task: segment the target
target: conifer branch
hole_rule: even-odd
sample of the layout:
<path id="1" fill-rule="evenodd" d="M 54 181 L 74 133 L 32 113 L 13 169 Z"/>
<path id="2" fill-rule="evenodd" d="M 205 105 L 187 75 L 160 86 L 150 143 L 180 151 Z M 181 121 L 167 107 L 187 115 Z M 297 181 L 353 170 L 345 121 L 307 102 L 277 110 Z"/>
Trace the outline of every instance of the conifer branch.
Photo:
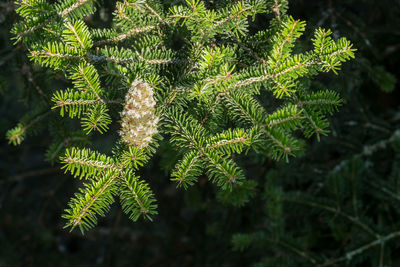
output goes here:
<path id="1" fill-rule="evenodd" d="M 263 75 L 265 76 L 253 77 L 249 78 L 245 80 L 237 82 L 232 85 L 232 88 L 238 88 L 248 86 L 254 83 L 262 82 L 273 78 L 275 76 L 271 75 Z"/>
<path id="2" fill-rule="evenodd" d="M 278 240 L 277 243 L 283 247 L 287 248 L 288 249 L 298 255 L 305 259 L 311 263 L 316 265 L 318 263 L 317 259 L 316 259 L 310 255 L 310 254 L 305 251 L 301 250 L 300 249 L 293 246 L 289 243 L 282 240 Z"/>
<path id="3" fill-rule="evenodd" d="M 44 65 L 55 66 L 61 60 L 72 60 L 79 61 L 83 58 L 82 57 L 70 54 L 56 53 L 49 51 L 33 51 L 32 50 L 31 55 L 34 60 L 36 60 L 40 58 L 42 60 L 43 58 Z M 52 62 L 54 59 L 55 63 Z"/>
<path id="4" fill-rule="evenodd" d="M 20 5 L 18 9 L 19 9 L 18 12 L 23 15 L 24 14 L 28 15 L 29 14 L 34 10 L 36 14 L 46 13 L 49 12 L 49 6 L 47 3 L 43 2 L 35 3 L 34 1 L 22 0 L 18 2 L 16 2 Z"/>
<path id="5" fill-rule="evenodd" d="M 63 159 L 64 163 L 68 164 L 69 165 L 75 165 L 75 164 L 83 168 L 94 168 L 99 169 L 102 171 L 107 170 L 105 169 L 116 170 L 120 170 L 118 166 L 112 164 L 108 164 L 101 161 L 93 160 L 88 160 L 77 158 L 75 158 L 68 156 Z M 78 174 L 79 174 L 79 171 L 74 172 Z"/>
<path id="6" fill-rule="evenodd" d="M 283 4 L 279 3 L 279 0 L 274 0 L 274 5 L 272 9 L 272 10 L 275 14 L 278 21 L 281 21 L 281 14 L 280 9 L 282 5 Z"/>
<path id="7" fill-rule="evenodd" d="M 22 32 L 20 32 L 16 33 L 17 37 L 20 39 L 40 29 L 41 29 L 51 22 L 51 19 L 49 19 L 44 22 L 33 27 L 31 27 Z"/>
<path id="8" fill-rule="evenodd" d="M 239 143 L 243 143 L 246 142 L 246 138 L 244 137 L 237 137 L 237 138 L 229 140 L 223 140 L 211 145 L 207 146 L 207 148 L 212 149 L 221 147 L 230 145 Z"/>
<path id="9" fill-rule="evenodd" d="M 341 104 L 342 102 L 342 100 L 337 100 L 321 99 L 317 99 L 313 100 L 311 99 L 309 100 L 299 101 L 298 104 L 300 107 L 305 106 L 311 105 L 309 106 L 318 105 L 329 105 L 336 106 Z"/>
<path id="10" fill-rule="evenodd" d="M 134 175 L 127 171 L 120 181 L 120 196 L 122 207 L 125 213 L 129 215 L 130 219 L 135 221 L 140 217 L 138 216 L 143 216 L 151 221 L 152 220 L 151 215 L 157 214 L 155 200 L 153 195 L 148 185 L 142 181 L 138 181 L 138 177 L 132 176 Z"/>
<path id="11" fill-rule="evenodd" d="M 120 42 L 132 37 L 132 36 L 145 32 L 155 29 L 159 26 L 157 25 L 150 25 L 146 26 L 138 28 L 134 28 L 125 33 L 119 35 L 109 39 L 98 41 L 93 44 L 95 46 L 100 46 L 112 43 L 115 43 Z"/>
<path id="12" fill-rule="evenodd" d="M 339 209 L 335 208 L 315 202 L 305 200 L 293 199 L 285 199 L 285 201 L 291 202 L 299 204 L 322 209 L 341 216 L 346 219 L 358 226 L 366 232 L 376 238 L 379 239 L 381 238 L 379 234 L 374 230 L 366 224 L 360 221 L 360 219 L 352 216 Z"/>
<path id="13" fill-rule="evenodd" d="M 262 131 L 263 135 L 264 134 L 273 142 L 274 146 L 275 146 L 280 149 L 280 153 L 279 154 L 283 155 L 285 158 L 287 162 L 288 160 L 288 155 L 293 153 L 296 149 L 296 147 L 292 146 L 289 145 L 282 142 L 284 140 L 277 138 L 277 134 L 271 131 L 267 128 L 264 128 Z M 280 158 L 280 156 L 277 156 L 277 158 Z"/>
<path id="14" fill-rule="evenodd" d="M 160 15 L 161 14 L 159 14 L 149 5 L 145 2 L 143 4 L 151 13 L 157 17 L 162 24 L 166 24 L 166 23 Z"/>
<path id="15" fill-rule="evenodd" d="M 177 59 L 147 59 L 141 55 L 139 54 L 137 54 L 138 58 L 142 61 L 146 62 L 148 64 L 155 65 L 172 64 L 177 64 L 182 63 L 182 61 Z"/>
<path id="16" fill-rule="evenodd" d="M 6 132 L 6 138 L 10 141 L 8 142 L 14 144 L 12 145 L 17 145 L 21 144 L 24 139 L 26 135 L 28 130 L 29 130 L 37 124 L 45 119 L 51 114 L 51 110 L 50 110 L 36 116 L 27 123 L 24 124 L 20 123 L 15 127 Z"/>
<path id="17" fill-rule="evenodd" d="M 95 99 L 102 102 L 102 100 L 99 94 L 100 90 L 100 87 L 99 80 L 97 72 L 92 65 L 85 65 L 81 64 L 76 68 L 75 69 L 76 73 L 72 74 L 71 78 L 75 80 L 75 86 L 80 89 L 81 88 L 84 90 L 88 90 L 93 93 L 94 93 L 97 99 Z"/>
<path id="18" fill-rule="evenodd" d="M 201 119 L 201 124 L 204 125 L 206 121 L 207 121 L 209 117 L 212 112 L 222 100 L 222 95 L 228 93 L 226 92 L 219 92 L 214 98 L 214 100 L 210 106 L 207 110 L 202 120 Z"/>
<path id="19" fill-rule="evenodd" d="M 63 36 L 65 40 L 66 43 L 71 46 L 75 47 L 80 50 L 81 49 L 87 53 L 88 51 L 92 46 L 91 34 L 90 33 L 86 25 L 82 22 L 78 21 L 73 24 L 71 23 L 67 23 L 65 27 L 67 28 L 63 31 Z"/>
<path id="20" fill-rule="evenodd" d="M 232 190 L 233 184 L 241 184 L 244 179 L 244 176 L 241 170 L 236 165 L 233 161 L 221 158 L 219 155 L 214 152 L 210 151 L 202 151 L 203 156 L 204 156 L 206 161 L 212 166 L 207 169 L 207 173 L 212 181 L 216 182 L 218 186 L 225 190 Z"/>
<path id="21" fill-rule="evenodd" d="M 295 106 L 287 106 L 283 108 L 278 110 L 272 114 L 267 117 L 266 121 L 266 125 L 268 128 L 272 128 L 276 126 L 280 126 L 286 129 L 294 129 L 299 125 L 300 121 L 300 115 L 301 111 L 299 112 L 297 111 L 297 107 Z"/>
<path id="22" fill-rule="evenodd" d="M 75 100 L 70 100 L 68 99 L 64 101 L 60 100 L 59 102 L 58 100 L 55 107 L 63 109 L 66 109 L 67 106 L 74 106 L 81 105 L 85 106 L 90 105 L 96 105 L 99 103 L 99 99 L 91 100 L 81 100 L 83 99 Z"/>
<path id="23" fill-rule="evenodd" d="M 128 6 L 132 5 L 139 9 L 142 13 L 146 12 L 140 8 L 136 3 L 129 3 L 126 1 L 122 2 L 124 3 L 117 2 L 116 6 L 116 10 L 117 14 L 116 17 L 120 19 L 123 19 L 129 22 L 131 26 L 135 26 L 135 22 L 127 15 L 124 13 L 124 9 L 127 5 Z"/>
<path id="24" fill-rule="evenodd" d="M 275 63 L 271 66 L 273 70 L 279 63 L 282 57 L 283 53 L 283 49 L 286 44 L 293 41 L 292 36 L 294 34 L 296 27 L 299 24 L 300 20 L 293 20 L 288 31 L 285 35 L 281 36 L 283 37 L 283 40 L 278 43 L 277 45 L 275 54 L 277 54 L 277 58 L 275 58 Z"/>
<path id="25" fill-rule="evenodd" d="M 242 42 L 236 37 L 234 35 L 230 34 L 229 33 L 229 37 L 235 42 L 245 51 L 254 58 L 254 59 L 263 63 L 265 63 L 265 60 L 264 60 L 257 55 L 253 50 L 249 48 Z"/>
<path id="26" fill-rule="evenodd" d="M 362 253 L 369 249 L 378 245 L 381 245 L 395 238 L 399 238 L 400 236 L 400 231 L 396 231 L 398 232 L 393 232 L 389 234 L 384 236 L 380 236 L 375 240 L 358 248 L 351 251 L 345 253 L 345 256 L 340 257 L 335 259 L 330 259 L 323 263 L 318 265 L 319 266 L 330 266 L 338 264 L 339 262 L 348 261 L 352 259 L 353 257 Z"/>
<path id="27" fill-rule="evenodd" d="M 233 130 L 228 130 L 217 134 L 207 142 L 209 144 L 205 147 L 210 150 L 215 150 L 219 151 L 222 155 L 229 155 L 233 153 L 240 154 L 246 146 L 250 146 L 252 137 L 251 134 L 252 134 L 251 130 L 249 133 L 243 129 L 237 128 Z"/>
<path id="28" fill-rule="evenodd" d="M 255 11 L 251 8 L 242 7 L 240 10 L 232 14 L 220 21 L 214 24 L 213 28 L 217 28 L 226 23 L 234 19 L 240 19 L 241 15 L 246 17 L 247 15 L 246 16 L 245 12 L 249 10 Z M 242 15 L 243 12 L 244 14 Z"/>
<path id="29" fill-rule="evenodd" d="M 87 191 L 81 189 L 79 193 L 75 194 L 75 198 L 73 198 L 69 204 L 70 208 L 64 211 L 67 213 L 62 216 L 69 221 L 64 228 L 71 227 L 71 231 L 77 226 L 79 227 L 82 233 L 95 225 L 97 221 L 96 214 L 103 216 L 110 209 L 110 205 L 114 202 L 113 196 L 114 186 L 117 177 L 109 173 L 95 181 L 91 184 L 87 184 Z"/>
<path id="30" fill-rule="evenodd" d="M 287 249 L 295 255 L 297 255 L 311 263 L 318 266 L 318 259 L 310 254 L 310 253 L 297 246 L 284 238 L 274 238 L 270 236 L 274 234 L 269 232 L 267 236 L 264 232 L 257 232 L 249 234 L 235 234 L 232 239 L 235 250 L 242 250 L 250 245 L 263 247 L 264 249 L 266 244 L 271 245 L 274 247 L 281 247 Z"/>
<path id="31" fill-rule="evenodd" d="M 330 114 L 337 110 L 342 101 L 337 93 L 328 90 L 311 93 L 302 85 L 303 81 L 325 71 L 337 72 L 342 63 L 355 56 L 352 44 L 344 38 L 334 41 L 329 30 L 316 29 L 313 41 L 313 50 L 297 54 L 292 53 L 295 43 L 305 30 L 305 23 L 286 16 L 287 1 L 269 0 L 235 1 L 223 8 L 208 9 L 204 1 L 189 0 L 184 7 L 172 5 L 168 11 L 160 1 L 122 1 L 117 3 L 112 27 L 104 29 L 91 29 L 83 19 L 95 11 L 95 3 L 91 0 L 64 0 L 52 6 L 43 0 L 23 0 L 18 12 L 24 20 L 12 29 L 18 39 L 24 41 L 34 62 L 63 74 L 72 84 L 74 88 L 55 91 L 52 98 L 53 109 L 60 109 L 60 115 L 79 119 L 84 131 L 62 133 L 48 151 L 48 159 L 53 160 L 65 147 L 65 154 L 61 159 L 64 171 L 87 181 L 71 201 L 64 217 L 68 220 L 67 225 L 73 229 L 78 225 L 82 232 L 95 226 L 98 216 L 105 216 L 116 195 L 120 197 L 122 208 L 134 222 L 140 217 L 148 218 L 157 213 L 155 199 L 149 185 L 133 173 L 147 162 L 156 151 L 161 137 L 166 137 L 182 156 L 172 173 L 172 180 L 185 189 L 195 183 L 203 172 L 224 191 L 221 198 L 240 206 L 247 202 L 253 193 L 256 182 L 246 181 L 244 171 L 233 159 L 234 155 L 253 150 L 276 160 L 293 156 L 301 149 L 301 141 L 292 134 L 299 128 L 306 137 L 327 133 L 326 113 Z M 112 121 L 120 122 L 119 136 L 111 157 L 91 150 L 72 147 L 85 145 L 89 139 L 84 136 L 96 131 L 102 134 L 109 130 Z M 249 24 L 254 22 L 255 14 L 275 13 L 270 27 L 255 34 L 249 31 Z M 27 128 L 21 124 L 7 134 L 11 142 L 20 143 Z M 289 245 L 290 249 L 314 264 L 313 258 Z M 123 110 L 109 112 L 110 104 L 123 104 Z"/>
<path id="32" fill-rule="evenodd" d="M 92 151 L 88 149 L 78 149 L 74 147 L 65 151 L 65 156 L 61 158 L 61 162 L 65 164 L 61 169 L 65 169 L 65 172 L 70 171 L 73 176 L 86 179 L 90 177 L 96 176 L 105 172 L 114 172 L 119 173 L 123 169 L 115 163 L 114 159 Z"/>
<path id="33" fill-rule="evenodd" d="M 72 5 L 66 9 L 60 12 L 58 12 L 58 15 L 63 18 L 67 17 L 67 16 L 75 10 L 82 6 L 83 5 L 92 1 L 93 0 L 76 0 L 76 2 Z"/>
<path id="34" fill-rule="evenodd" d="M 42 22 L 34 26 L 28 28 L 25 23 L 25 30 L 21 32 L 16 31 L 16 34 L 19 40 L 28 35 L 34 32 L 47 26 L 59 17 L 63 19 L 67 17 L 73 13 L 78 9 L 84 5 L 93 1 L 94 0 L 76 0 L 76 2 L 70 1 L 65 1 L 65 3 L 58 5 L 56 9 L 62 9 L 57 12 L 56 10 L 42 10 L 36 6 L 35 9 L 37 10 L 41 10 L 40 15 L 45 14 L 47 18 Z M 17 11 L 24 17 L 29 17 L 32 15 L 29 11 L 24 13 L 24 9 L 19 8 Z M 63 4 L 68 6 L 68 2 L 73 4 L 63 10 Z M 27 4 L 26 0 L 19 3 L 23 6 Z"/>
<path id="35" fill-rule="evenodd" d="M 197 180 L 197 178 L 202 172 L 203 167 L 202 166 L 202 162 L 198 153 L 194 151 L 192 151 L 185 154 L 183 159 L 176 166 L 174 171 L 171 175 L 172 179 L 170 180 L 177 182 L 177 186 L 183 186 L 186 190 L 188 186 L 192 186 Z"/>
<path id="36" fill-rule="evenodd" d="M 51 153 L 47 152 L 46 155 L 48 160 L 52 162 L 56 159 L 63 148 L 67 146 L 72 143 L 82 141 L 87 141 L 88 139 L 87 137 L 73 136 L 75 137 L 70 137 L 65 139 L 61 142 L 58 145 Z"/>

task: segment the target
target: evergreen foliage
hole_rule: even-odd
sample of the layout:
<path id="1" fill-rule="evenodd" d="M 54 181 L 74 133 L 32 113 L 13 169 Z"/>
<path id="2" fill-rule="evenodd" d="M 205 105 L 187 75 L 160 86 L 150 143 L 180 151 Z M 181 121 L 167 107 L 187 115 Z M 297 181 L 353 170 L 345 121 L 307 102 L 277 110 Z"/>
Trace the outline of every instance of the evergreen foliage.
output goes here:
<path id="1" fill-rule="evenodd" d="M 389 100 L 397 98 L 398 92 L 393 92 L 396 84 L 396 77 L 389 71 L 387 66 L 392 66 L 392 72 L 397 68 L 388 52 L 392 52 L 391 41 L 386 32 L 380 31 L 383 23 L 379 24 L 370 22 L 377 20 L 396 22 L 399 18 L 395 16 L 385 19 L 389 16 L 399 12 L 400 5 L 392 6 L 390 1 L 382 2 L 367 1 L 371 6 L 364 5 L 362 14 L 368 14 L 367 10 L 375 12 L 377 7 L 383 12 L 368 21 L 346 5 L 361 6 L 361 1 L 332 1 L 327 11 L 327 4 L 316 4 L 320 11 L 326 11 L 328 15 L 314 16 L 314 8 L 312 16 L 317 20 L 333 26 L 333 35 L 346 31 L 361 48 L 362 56 L 356 57 L 354 66 L 346 71 L 352 78 L 328 84 L 330 88 L 336 88 L 339 84 L 348 90 L 344 91 L 346 102 L 340 113 L 331 120 L 333 125 L 331 129 L 334 134 L 319 143 L 310 143 L 308 151 L 304 157 L 293 160 L 290 165 L 279 164 L 267 171 L 266 180 L 263 186 L 263 208 L 262 215 L 252 217 L 249 227 L 234 234 L 232 240 L 233 249 L 247 259 L 247 264 L 255 266 L 399 266 L 398 251 L 400 244 L 398 193 L 399 176 L 399 113 L 398 102 Z M 376 32 L 387 37 L 375 39 Z M 384 63 L 386 67 L 379 66 L 377 62 Z M 392 31 L 387 24 L 388 32 Z"/>
<path id="2" fill-rule="evenodd" d="M 140 80 L 152 88 L 156 102 L 154 113 L 161 119 L 157 126 L 159 134 L 155 134 L 147 146 L 135 146 L 117 139 L 111 157 L 83 146 L 81 139 L 70 138 L 68 142 L 55 138 L 49 153 L 49 161 L 60 155 L 64 170 L 86 181 L 84 185 L 71 201 L 63 217 L 68 220 L 66 227 L 79 227 L 82 233 L 96 225 L 98 216 L 104 216 L 118 195 L 124 212 L 134 221 L 141 216 L 149 219 L 157 213 L 155 199 L 149 185 L 135 173 L 139 167 L 144 165 L 156 151 L 161 139 L 166 138 L 175 148 L 180 159 L 172 173 L 172 180 L 184 188 L 193 185 L 203 173 L 222 190 L 221 199 L 232 197 L 232 204 L 243 205 L 253 195 L 252 191 L 240 189 L 256 185 L 245 178 L 245 172 L 236 161 L 237 154 L 253 151 L 276 160 L 287 159 L 303 152 L 303 142 L 298 133 L 308 138 L 315 135 L 318 139 L 329 132 L 327 115 L 332 114 L 343 103 L 338 94 L 331 90 L 313 90 L 307 86 L 307 82 L 321 72 L 338 73 L 343 62 L 353 58 L 355 50 L 346 38 L 333 39 L 331 30 L 317 28 L 312 39 L 313 49 L 301 53 L 295 44 L 305 31 L 305 22 L 286 15 L 287 1 L 226 1 L 220 6 L 198 0 L 188 0 L 176 6 L 156 1 L 133 0 L 117 2 L 112 27 L 103 29 L 92 29 L 84 19 L 96 11 L 96 2 L 88 0 L 65 0 L 52 5 L 42 0 L 19 1 L 17 12 L 23 19 L 12 29 L 16 43 L 22 42 L 27 46 L 30 58 L 34 63 L 63 76 L 70 86 L 66 89 L 54 88 L 43 114 L 38 109 L 31 112 L 29 123 L 23 122 L 6 134 L 11 143 L 19 144 L 34 125 L 50 116 L 65 116 L 81 120 L 81 129 L 74 126 L 67 130 L 74 137 L 116 131 L 119 119 L 124 121 L 122 107 L 129 100 L 124 98 L 132 84 Z M 271 27 L 252 33 L 249 26 L 259 14 L 272 13 Z"/>
<path id="3" fill-rule="evenodd" d="M 120 126 L 118 112 L 122 110 L 125 91 L 119 93 L 121 104 L 107 105 L 113 120 L 107 134 L 86 134 L 79 125 L 79 119 L 60 118 L 57 108 L 28 128 L 27 134 L 35 134 L 24 139 L 22 146 L 10 146 L 0 141 L 0 229 L 0 266 L 72 266 L 126 266 L 133 263 L 138 266 L 251 266 L 256 265 L 279 266 L 395 266 L 399 266 L 398 243 L 400 238 L 389 234 L 399 232 L 396 184 L 398 155 L 395 142 L 388 142 L 399 127 L 399 90 L 395 90 L 399 56 L 398 30 L 400 6 L 392 1 L 355 0 L 313 1 L 292 0 L 290 4 L 289 14 L 307 21 L 307 29 L 294 48 L 297 53 L 310 47 L 314 34 L 313 28 L 331 28 L 333 37 L 346 36 L 356 44 L 358 51 L 355 59 L 344 65 L 340 75 L 324 74 L 303 84 L 316 92 L 322 89 L 338 92 L 344 100 L 337 114 L 328 117 L 331 133 L 317 142 L 314 137 L 305 141 L 304 155 L 290 159 L 290 163 L 274 161 L 251 149 L 244 155 L 233 155 L 235 160 L 245 171 L 246 179 L 240 187 L 224 190 L 208 182 L 205 174 L 197 175 L 196 185 L 183 190 L 167 178 L 182 155 L 177 154 L 165 134 L 155 155 L 135 173 L 148 181 L 157 199 L 159 213 L 151 224 L 141 219 L 133 225 L 117 203 L 113 204 L 106 217 L 99 220 L 98 226 L 83 237 L 78 231 L 67 233 L 62 228 L 65 222 L 60 213 L 77 187 L 84 186 L 85 179 L 70 180 L 71 175 L 63 175 L 58 165 L 43 161 L 43 152 L 48 148 L 46 157 L 53 162 L 63 155 L 65 147 L 85 147 L 109 155 Z M 0 127 L 2 133 L 14 127 L 26 111 L 22 127 L 37 115 L 28 113 L 41 106 L 44 113 L 54 105 L 49 101 L 54 92 L 74 87 L 66 82 L 61 75 L 29 63 L 23 43 L 13 46 L 9 30 L 19 18 L 13 11 L 17 6 L 11 1 L 2 1 L 0 5 Z M 334 179 L 340 183 L 340 206 L 342 211 L 353 217 L 353 181 L 357 189 L 356 198 L 359 220 L 383 236 L 393 237 L 382 245 L 362 228 L 341 216 L 315 207 L 287 201 L 297 196 L 304 201 L 327 204 L 335 202 L 331 171 L 338 165 L 342 166 Z M 93 27 L 108 28 L 115 2 L 104 0 L 97 6 L 98 12 L 83 19 L 97 35 Z M 270 19 L 276 12 L 257 14 L 254 22 L 249 21 L 250 36 L 272 24 Z M 249 246 L 238 251 L 240 245 L 236 237 L 232 251 L 231 237 L 233 233 L 252 234 L 260 238 L 247 239 Z M 275 109 L 277 104 L 268 102 L 269 94 L 261 94 L 255 98 L 266 108 Z M 207 8 L 224 7 L 226 1 L 205 1 Z M 121 160 L 134 166 L 129 156 L 131 147 L 121 152 Z M 292 248 L 316 260 L 315 265 L 296 252 Z M 113 83 L 117 83 L 119 75 L 103 77 Z M 363 164 L 353 163 L 352 157 L 360 154 Z M 183 31 L 174 33 L 174 38 L 185 35 Z M 166 7 L 177 1 L 162 1 Z M 224 118 L 225 112 L 219 111 L 215 115 Z M 257 47 L 259 43 L 247 43 L 248 47 Z M 282 205 L 272 205 L 280 199 L 284 199 Z M 284 229 L 283 233 L 276 234 L 276 229 Z M 348 252 L 352 260 L 344 259 Z M 115 193 L 114 199 L 119 202 L 119 196 Z M 266 10 L 272 10 L 272 5 L 268 4 Z M 146 40 L 157 42 L 157 37 Z M 361 253 L 353 255 L 353 249 Z M 253 59 L 242 57 L 249 62 Z"/>
<path id="4" fill-rule="evenodd" d="M 237 233 L 232 236 L 232 243 L 235 251 L 255 253 L 262 256 L 251 260 L 255 266 L 269 266 L 279 264 L 287 266 L 357 266 L 361 265 L 376 266 L 396 266 L 398 262 L 396 254 L 400 244 L 399 217 L 399 193 L 398 189 L 399 177 L 399 144 L 400 140 L 399 121 L 397 118 L 392 126 L 384 125 L 369 132 L 365 130 L 365 125 L 361 125 L 362 131 L 338 129 L 338 137 L 329 139 L 304 158 L 294 163 L 289 167 L 269 170 L 265 186 L 263 215 L 253 222 L 252 229 L 246 233 Z M 348 153 L 337 159 L 333 159 L 328 163 L 329 157 L 323 156 L 316 158 L 314 154 L 333 154 L 339 150 L 337 145 L 347 139 L 352 140 L 368 138 L 366 144 L 356 144 L 354 153 Z M 297 173 L 313 173 L 313 181 L 299 181 Z M 307 191 L 297 189 L 302 183 L 309 183 Z M 372 118 L 371 124 L 377 126 L 381 122 L 379 118 Z M 352 110 L 353 114 L 362 115 L 353 110 Z M 326 239 L 330 240 L 330 245 L 326 244 Z"/>

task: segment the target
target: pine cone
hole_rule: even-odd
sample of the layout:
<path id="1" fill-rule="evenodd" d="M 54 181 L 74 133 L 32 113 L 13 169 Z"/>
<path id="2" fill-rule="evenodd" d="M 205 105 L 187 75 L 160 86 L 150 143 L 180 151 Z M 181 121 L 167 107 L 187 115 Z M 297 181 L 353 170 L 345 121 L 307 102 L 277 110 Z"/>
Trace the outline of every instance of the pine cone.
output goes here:
<path id="1" fill-rule="evenodd" d="M 157 123 L 159 122 L 159 118 L 155 114 L 155 105 L 156 103 L 153 97 L 153 88 L 148 84 L 141 81 L 134 81 L 128 91 L 125 101 L 125 107 L 121 114 L 122 121 L 121 124 L 122 128 L 120 132 L 123 141 L 132 146 L 135 146 L 141 148 L 145 148 L 151 142 L 153 135 L 157 133 Z"/>

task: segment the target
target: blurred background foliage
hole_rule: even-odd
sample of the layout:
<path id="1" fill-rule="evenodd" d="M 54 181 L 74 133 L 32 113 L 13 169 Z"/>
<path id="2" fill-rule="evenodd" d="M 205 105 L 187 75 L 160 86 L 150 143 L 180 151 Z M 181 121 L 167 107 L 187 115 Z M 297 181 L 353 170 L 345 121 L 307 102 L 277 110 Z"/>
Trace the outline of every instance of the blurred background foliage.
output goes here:
<path id="1" fill-rule="evenodd" d="M 17 19 L 12 1 L 1 1 L 0 7 L 0 132 L 3 136 L 0 142 L 0 266 L 253 266 L 369 266 L 400 266 L 400 94 L 398 88 L 400 49 L 400 2 L 387 0 L 325 0 L 317 1 L 291 0 L 288 14 L 308 22 L 307 31 L 300 46 L 309 47 L 311 35 L 316 27 L 332 28 L 334 36 L 347 36 L 357 47 L 356 59 L 345 65 L 340 76 L 323 75 L 308 85 L 315 88 L 337 89 L 346 102 L 331 122 L 331 133 L 319 141 L 309 140 L 303 157 L 291 159 L 290 163 L 277 163 L 253 154 L 241 158 L 251 182 L 258 185 L 251 201 L 240 207 L 225 204 L 228 196 L 216 193 L 205 177 L 186 192 L 175 188 L 168 175 L 174 162 L 173 150 L 166 145 L 143 171 L 158 199 L 159 214 L 153 223 L 145 222 L 131 223 L 116 206 L 108 216 L 100 221 L 98 227 L 83 236 L 76 232 L 70 233 L 63 229 L 62 211 L 80 182 L 61 172 L 58 165 L 46 161 L 44 156 L 49 143 L 48 135 L 52 129 L 41 128 L 26 138 L 23 145 L 14 147 L 8 144 L 4 136 L 6 131 L 15 126 L 22 115 L 40 101 L 41 91 L 61 83 L 56 77 L 48 78 L 49 74 L 31 65 L 22 45 L 13 46 L 9 30 Z M 115 1 L 103 0 L 96 17 L 88 18 L 92 25 L 101 27 L 109 23 Z M 111 150 L 111 142 L 104 136 L 94 142 L 104 151 Z M 268 18 L 261 16 L 255 22 L 262 24 L 268 23 Z"/>

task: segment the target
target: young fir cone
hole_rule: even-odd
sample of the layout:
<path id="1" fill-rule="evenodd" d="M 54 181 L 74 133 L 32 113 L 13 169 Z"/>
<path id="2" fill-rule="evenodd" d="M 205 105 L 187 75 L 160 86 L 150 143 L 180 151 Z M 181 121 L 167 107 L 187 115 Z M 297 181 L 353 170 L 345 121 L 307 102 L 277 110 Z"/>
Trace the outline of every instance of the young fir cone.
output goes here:
<path id="1" fill-rule="evenodd" d="M 153 97 L 153 90 L 148 83 L 140 81 L 134 81 L 128 91 L 125 101 L 125 105 L 121 115 L 122 120 L 120 133 L 122 140 L 131 146 L 135 146 L 140 148 L 144 148 L 151 142 L 153 135 L 157 133 L 157 123 L 159 122 L 159 118 L 155 114 L 155 105 L 156 103 Z"/>

